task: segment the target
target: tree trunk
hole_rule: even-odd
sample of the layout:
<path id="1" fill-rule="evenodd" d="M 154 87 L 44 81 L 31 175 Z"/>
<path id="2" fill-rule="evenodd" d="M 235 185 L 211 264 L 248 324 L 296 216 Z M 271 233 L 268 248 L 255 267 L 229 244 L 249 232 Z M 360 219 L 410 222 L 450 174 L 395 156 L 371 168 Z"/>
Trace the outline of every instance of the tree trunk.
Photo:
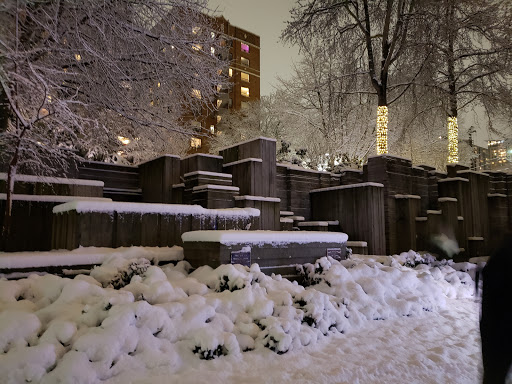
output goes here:
<path id="1" fill-rule="evenodd" d="M 377 112 L 376 131 L 377 135 L 376 140 L 377 154 L 380 155 L 388 153 L 388 115 L 387 98 L 386 89 L 381 86 L 378 90 L 378 105 Z"/>

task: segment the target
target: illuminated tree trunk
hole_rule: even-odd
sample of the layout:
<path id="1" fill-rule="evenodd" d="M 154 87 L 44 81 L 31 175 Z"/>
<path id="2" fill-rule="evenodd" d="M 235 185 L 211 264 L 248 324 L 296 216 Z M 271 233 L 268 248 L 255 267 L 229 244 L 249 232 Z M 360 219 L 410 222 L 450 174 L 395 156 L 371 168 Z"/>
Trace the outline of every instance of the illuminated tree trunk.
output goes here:
<path id="1" fill-rule="evenodd" d="M 377 109 L 377 125 L 376 127 L 377 137 L 376 141 L 377 153 L 379 155 L 388 153 L 388 141 L 387 137 L 388 127 L 387 129 L 388 121 L 388 107 L 384 105 L 382 106 L 379 105 Z"/>
<path id="2" fill-rule="evenodd" d="M 383 88 L 383 84 L 374 84 L 378 94 L 377 122 L 376 123 L 376 145 L 377 155 L 388 154 L 388 114 L 387 97 L 385 88 Z M 383 78 L 387 81 L 387 75 Z"/>

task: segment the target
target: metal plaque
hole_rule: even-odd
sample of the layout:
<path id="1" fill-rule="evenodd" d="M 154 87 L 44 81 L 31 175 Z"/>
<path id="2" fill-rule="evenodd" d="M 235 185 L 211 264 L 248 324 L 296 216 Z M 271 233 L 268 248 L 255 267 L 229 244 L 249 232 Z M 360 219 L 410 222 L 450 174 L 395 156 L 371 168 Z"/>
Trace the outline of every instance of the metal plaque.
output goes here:
<path id="1" fill-rule="evenodd" d="M 341 260 L 341 248 L 327 248 L 326 251 L 326 256 L 331 257 L 336 260 Z"/>
<path id="2" fill-rule="evenodd" d="M 240 264 L 249 267 L 251 266 L 251 252 L 249 251 L 244 251 L 240 250 L 242 251 L 232 251 L 231 254 L 231 264 Z"/>

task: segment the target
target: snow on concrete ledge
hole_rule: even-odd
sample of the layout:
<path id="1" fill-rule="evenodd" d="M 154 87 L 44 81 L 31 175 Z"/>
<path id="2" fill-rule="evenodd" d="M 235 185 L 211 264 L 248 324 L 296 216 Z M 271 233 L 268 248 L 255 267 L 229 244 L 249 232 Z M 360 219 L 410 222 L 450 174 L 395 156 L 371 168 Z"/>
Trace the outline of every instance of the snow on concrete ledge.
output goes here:
<path id="1" fill-rule="evenodd" d="M 112 202 L 112 199 L 108 198 L 98 197 L 91 197 L 73 196 L 51 195 L 33 195 L 17 194 L 13 194 L 13 201 L 30 201 L 51 202 L 64 203 L 77 200 L 86 201 L 95 201 Z M 0 193 L 0 200 L 6 200 L 6 193 Z"/>
<path id="2" fill-rule="evenodd" d="M 56 250 L 45 252 L 0 252 L 0 270 L 35 268 L 54 266 L 72 266 L 102 264 L 108 257 L 120 256 L 127 259 L 136 258 L 145 258 L 157 264 L 159 262 L 178 261 L 183 260 L 183 249 L 177 246 L 169 247 L 134 247 L 107 248 L 101 247 L 82 247 L 71 251 L 67 250 Z"/>
<path id="3" fill-rule="evenodd" d="M 315 226 L 327 226 L 330 224 L 326 221 L 304 221 L 304 222 L 297 223 L 299 227 L 308 226 L 314 227 Z"/>
<path id="4" fill-rule="evenodd" d="M 274 202 L 279 202 L 282 200 L 279 198 L 271 197 L 267 197 L 248 195 L 244 195 L 242 196 L 235 196 L 234 199 L 237 200 L 246 200 L 255 201 Z"/>
<path id="5" fill-rule="evenodd" d="M 239 191 L 239 187 L 231 186 L 218 185 L 210 184 L 206 184 L 204 185 L 196 186 L 192 188 L 193 192 L 196 192 L 204 190 L 220 190 L 233 191 L 237 192 Z"/>
<path id="6" fill-rule="evenodd" d="M 262 163 L 264 161 L 260 158 L 246 158 L 241 160 L 240 160 L 224 164 L 223 163 L 223 167 L 227 167 L 247 162 L 258 162 Z"/>
<path id="7" fill-rule="evenodd" d="M 461 170 L 456 172 L 458 173 L 456 174 L 467 174 L 469 173 L 489 177 L 489 175 L 487 173 L 479 172 L 471 170 Z"/>
<path id="8" fill-rule="evenodd" d="M 205 171 L 192 171 L 194 172 L 190 172 L 183 175 L 183 177 L 187 177 L 197 175 L 213 176 L 220 177 L 228 178 L 232 178 L 232 175 L 227 173 L 221 173 Z"/>
<path id="9" fill-rule="evenodd" d="M 193 231 L 182 234 L 182 238 L 183 242 L 216 242 L 224 245 L 241 244 L 264 245 L 262 244 L 282 245 L 292 243 L 304 244 L 311 243 L 345 243 L 348 239 L 348 235 L 340 232 L 297 231 L 264 231 L 260 230 L 254 231 L 230 230 L 205 230 L 203 231 Z"/>
<path id="10" fill-rule="evenodd" d="M 330 191 L 345 189 L 363 187 L 369 186 L 380 187 L 384 188 L 384 185 L 380 183 L 371 182 L 367 182 L 365 183 L 361 183 L 353 184 L 338 186 L 323 188 L 311 190 L 310 193 L 312 193 Z"/>
<path id="11" fill-rule="evenodd" d="M 185 157 L 182 158 L 182 160 L 188 159 L 197 156 L 201 156 L 206 157 L 219 159 L 223 159 L 223 157 L 221 156 L 209 154 L 197 153 L 195 154 L 189 155 Z"/>
<path id="12" fill-rule="evenodd" d="M 452 177 L 454 178 L 449 178 L 441 179 L 437 181 L 438 183 L 452 181 L 460 181 L 469 182 L 469 180 L 461 177 Z"/>
<path id="13" fill-rule="evenodd" d="M 456 202 L 458 201 L 457 198 L 447 197 L 440 197 L 442 198 L 438 198 L 438 202 Z"/>
<path id="14" fill-rule="evenodd" d="M 65 184 L 78 185 L 95 186 L 99 186 L 104 187 L 104 182 L 102 181 L 90 180 L 66 178 L 53 177 L 16 174 L 14 178 L 15 182 L 37 182 L 49 184 Z M 0 180 L 7 180 L 7 173 L 0 173 Z"/>
<path id="15" fill-rule="evenodd" d="M 393 196 L 395 197 L 393 198 L 398 199 L 421 199 L 421 197 L 417 195 L 399 194 L 397 194 Z"/>
<path id="16" fill-rule="evenodd" d="M 494 193 L 490 194 L 487 195 L 487 196 L 492 198 L 493 197 L 501 197 L 506 198 L 507 196 L 506 194 Z"/>
<path id="17" fill-rule="evenodd" d="M 115 212 L 122 213 L 150 213 L 196 215 L 228 217 L 260 217 L 260 210 L 253 208 L 240 208 L 218 209 L 207 209 L 197 205 L 162 204 L 148 203 L 118 202 L 74 201 L 59 205 L 53 208 L 53 213 L 62 213 L 75 210 L 77 213 L 96 212 L 111 213 Z"/>
<path id="18" fill-rule="evenodd" d="M 224 150 L 240 146 L 244 144 L 250 143 L 250 142 L 258 140 L 262 140 L 274 142 L 278 142 L 277 141 L 276 139 L 264 137 L 260 136 L 255 138 L 249 139 L 245 141 L 238 143 L 219 149 L 219 153 Z"/>

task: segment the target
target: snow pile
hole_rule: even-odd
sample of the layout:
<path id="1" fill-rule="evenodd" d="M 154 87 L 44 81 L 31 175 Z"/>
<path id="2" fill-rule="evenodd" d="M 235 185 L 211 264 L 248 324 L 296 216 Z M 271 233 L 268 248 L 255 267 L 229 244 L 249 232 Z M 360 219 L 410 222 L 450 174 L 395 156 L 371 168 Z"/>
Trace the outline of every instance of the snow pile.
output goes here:
<path id="1" fill-rule="evenodd" d="M 0 280 L 0 377 L 7 382 L 29 381 L 46 383 L 63 382 L 90 383 L 112 379 L 118 382 L 129 382 L 149 374 L 172 374 L 195 365 L 202 359 L 207 360 L 225 355 L 236 356 L 251 350 L 261 351 L 269 350 L 282 354 L 307 346 L 330 334 L 347 333 L 371 321 L 406 316 L 420 316 L 427 311 L 436 311 L 444 307 L 446 297 L 468 297 L 473 293 L 472 281 L 467 273 L 455 270 L 450 266 L 432 267 L 422 264 L 413 269 L 400 265 L 396 260 L 387 266 L 372 260 L 355 259 L 341 262 L 325 257 L 303 269 L 308 285 L 304 287 L 277 276 L 265 276 L 255 263 L 249 268 L 238 265 L 223 265 L 215 269 L 205 266 L 190 273 L 190 265 L 185 261 L 162 267 L 153 266 L 144 258 L 127 259 L 113 256 L 91 272 L 91 276 L 80 275 L 71 280 L 50 275 L 41 276 L 33 275 L 26 279 L 11 281 Z"/>

